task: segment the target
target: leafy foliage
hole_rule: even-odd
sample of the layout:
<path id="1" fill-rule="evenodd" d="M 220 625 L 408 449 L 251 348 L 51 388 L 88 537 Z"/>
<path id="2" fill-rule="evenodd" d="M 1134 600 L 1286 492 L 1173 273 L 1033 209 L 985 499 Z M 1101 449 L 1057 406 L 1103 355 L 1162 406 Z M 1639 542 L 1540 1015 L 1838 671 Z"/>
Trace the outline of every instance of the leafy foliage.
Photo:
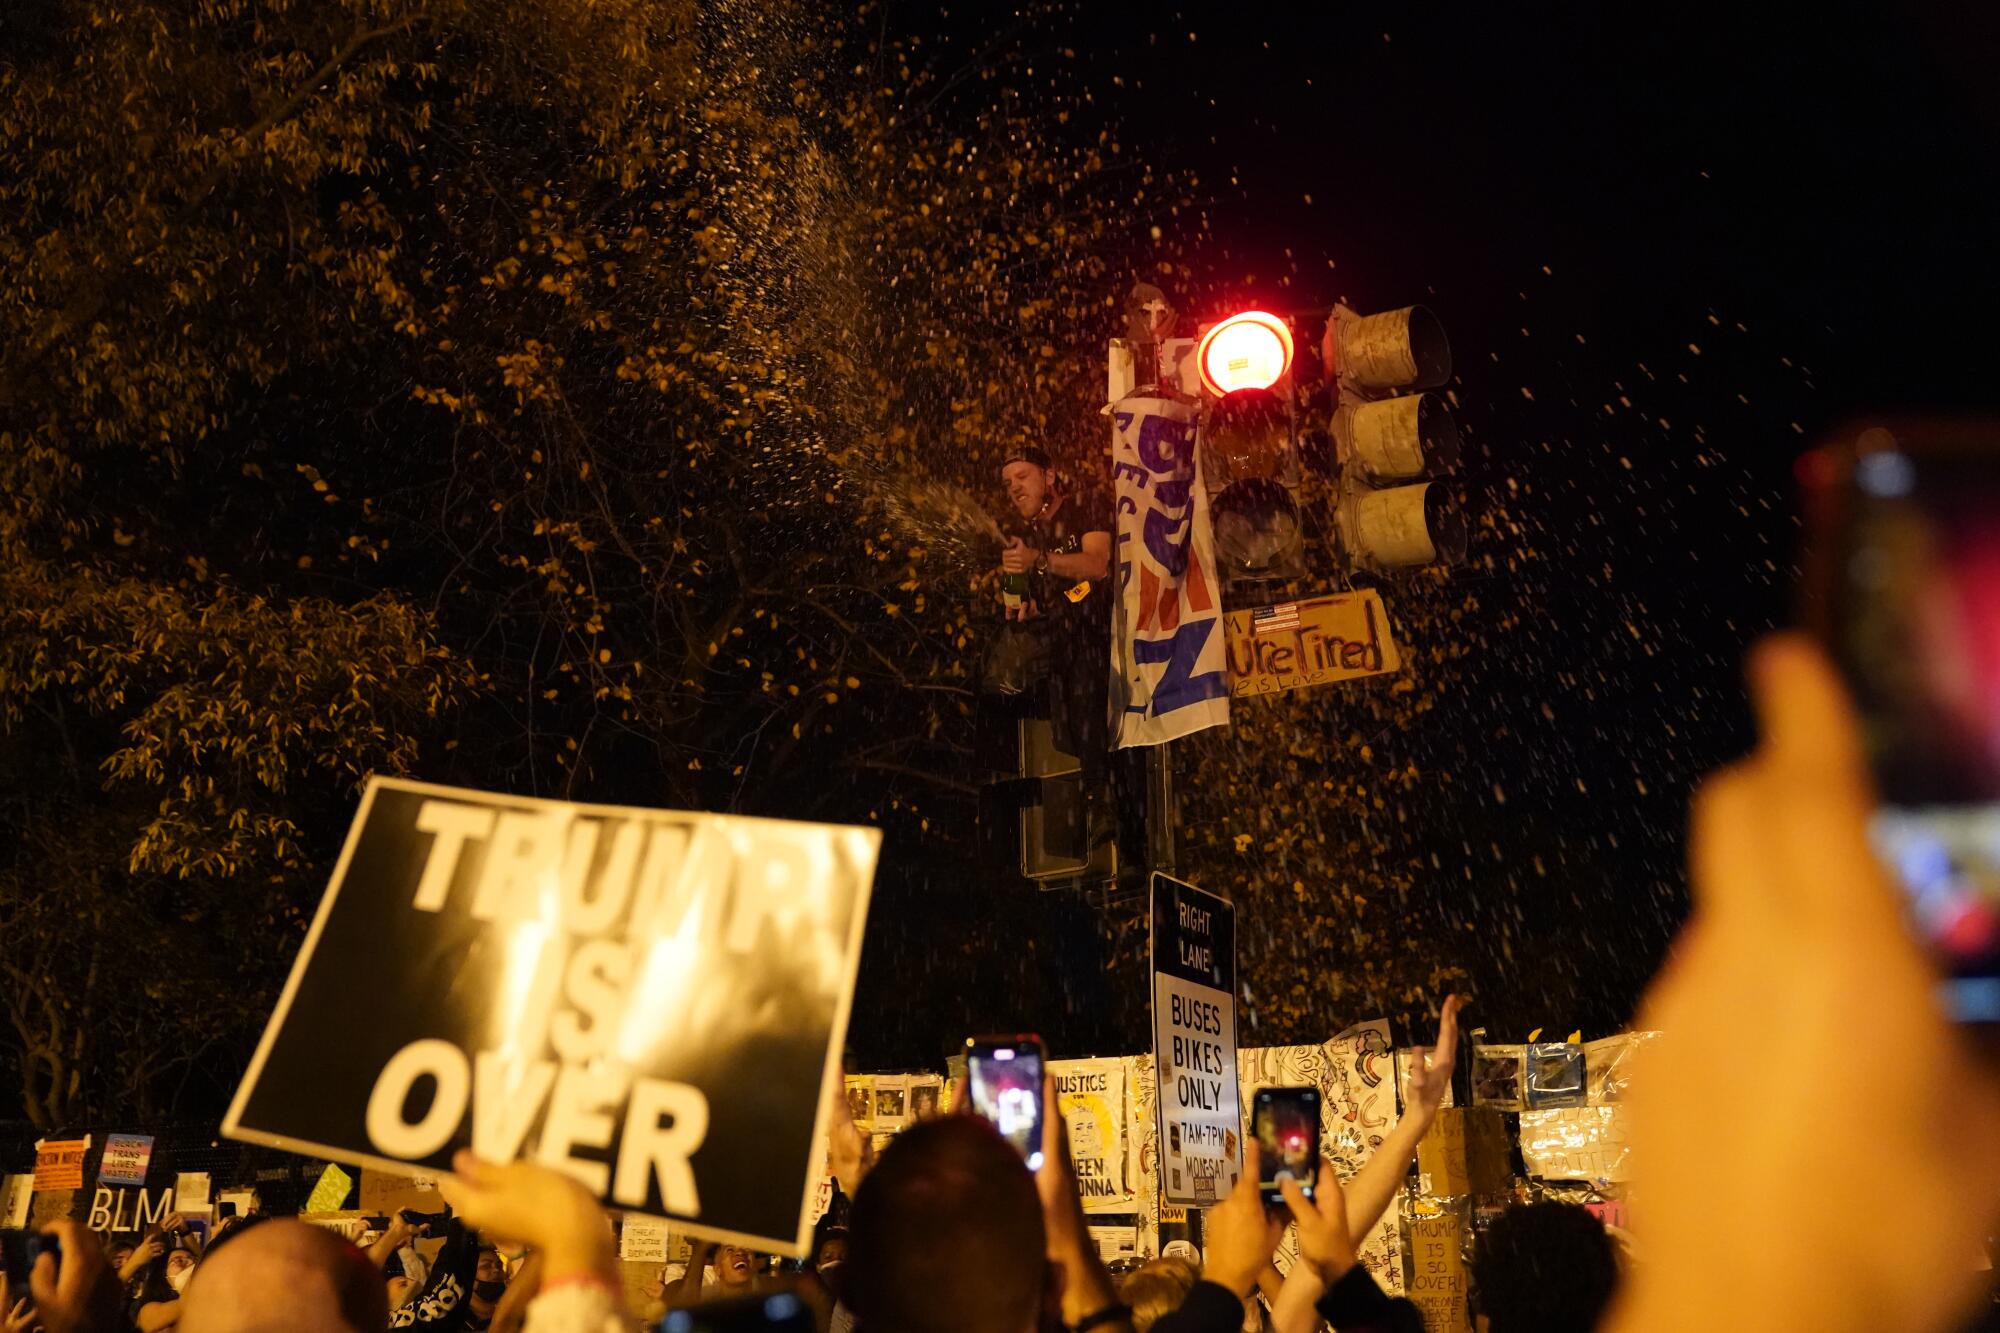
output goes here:
<path id="1" fill-rule="evenodd" d="M 1177 215 L 1197 187 L 1123 153 L 1036 10 L 970 57 L 883 35 L 872 12 L 836 25 L 815 5 L 688 0 L 70 0 L 25 11 L 0 94 L 0 787 L 23 838 L 0 866 L 0 929 L 10 941 L 6 1001 L 30 1115 L 43 1124 L 172 1097 L 165 1075 L 254 1029 L 324 873 L 361 777 L 380 770 L 537 794 L 883 822 L 898 842 L 963 860 L 972 821 L 966 733 L 994 555 L 976 501 L 1002 448 L 1033 439 L 1087 473 L 1102 454 L 1101 339 L 1141 249 L 1140 221 Z M 1286 846 L 1271 882 L 1346 882 L 1342 863 Z M 1239 811 L 1191 809 L 1204 829 L 1239 830 Z M 1331 749 L 1284 762 L 1338 765 Z"/>

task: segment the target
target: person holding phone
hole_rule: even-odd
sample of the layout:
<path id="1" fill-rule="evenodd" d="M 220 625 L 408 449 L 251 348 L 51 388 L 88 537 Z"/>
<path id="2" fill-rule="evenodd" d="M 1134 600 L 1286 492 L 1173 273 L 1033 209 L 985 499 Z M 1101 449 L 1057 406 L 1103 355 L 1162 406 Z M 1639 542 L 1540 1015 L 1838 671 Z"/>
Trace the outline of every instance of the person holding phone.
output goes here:
<path id="1" fill-rule="evenodd" d="M 134 1280 L 130 1307 L 133 1325 L 142 1333 L 158 1333 L 175 1325 L 180 1317 L 179 1299 L 192 1276 L 198 1255 L 189 1248 L 184 1220 L 176 1212 L 163 1220 L 162 1228 L 150 1235 L 143 1249 L 150 1256 Z"/>
<path id="2" fill-rule="evenodd" d="M 168 1239 L 158 1231 L 149 1233 L 137 1243 L 113 1247 L 111 1256 L 117 1279 L 128 1286 L 136 1281 L 147 1265 L 164 1256 L 169 1245 Z"/>
<path id="3" fill-rule="evenodd" d="M 684 1308 L 709 1300 L 746 1296 L 769 1288 L 771 1284 L 761 1273 L 757 1254 L 745 1247 L 702 1240 L 695 1242 L 687 1269 L 679 1280 L 667 1287 L 663 1298 L 668 1309 Z"/>
<path id="4" fill-rule="evenodd" d="M 1748 669 L 1761 740 L 1751 757 L 1706 779 L 1694 798 L 1690 854 L 1694 909 L 1670 960 L 1645 997 L 1639 1026 L 1658 1030 L 1631 1089 L 1632 1153 L 1646 1181 L 1644 1240 L 1648 1261 L 1631 1272 L 1607 1326 L 1613 1333 L 1719 1328 L 1808 1333 L 1931 1332 L 1952 1327 L 1977 1291 L 1971 1257 L 2000 1216 L 2000 1065 L 1968 1028 L 1949 1021 L 1940 970 L 1913 933 L 1900 892 L 1868 838 L 1876 804 L 1859 727 L 1845 688 L 1823 650 L 1802 636 L 1780 635 L 1755 648 Z M 1894 1073 L 1872 1083 L 1865 1157 L 1857 1158 L 1852 1118 L 1827 1112 L 1851 1103 L 1853 1052 L 1874 1051 Z M 1750 1015 L 1760 1035 L 1754 1058 L 1717 1058 L 1740 1045 Z M 1718 1202 L 1719 1185 L 1746 1178 L 1760 1186 Z M 1717 1106 L 1729 1108 L 1727 1134 L 1712 1133 Z"/>
<path id="5" fill-rule="evenodd" d="M 474 1333 L 487 1327 L 504 1288 L 504 1274 L 491 1247 L 459 1217 L 404 1212 L 400 1219 L 419 1228 L 419 1234 L 443 1236 L 444 1243 L 432 1263 L 424 1287 L 391 1313 L 390 1328 L 409 1328 L 421 1333 Z"/>
<path id="6" fill-rule="evenodd" d="M 1435 1046 L 1417 1050 L 1409 1078 L 1403 1115 L 1343 1191 L 1349 1235 L 1365 1238 L 1391 1204 L 1417 1154 L 1418 1145 L 1436 1119 L 1453 1079 L 1460 1036 L 1458 1020 L 1464 1003 L 1456 994 L 1448 994 L 1441 1008 Z M 1272 1305 L 1272 1322 L 1276 1333 L 1315 1333 L 1321 1320 L 1316 1307 L 1326 1287 L 1314 1265 L 1297 1263 L 1285 1278 Z"/>

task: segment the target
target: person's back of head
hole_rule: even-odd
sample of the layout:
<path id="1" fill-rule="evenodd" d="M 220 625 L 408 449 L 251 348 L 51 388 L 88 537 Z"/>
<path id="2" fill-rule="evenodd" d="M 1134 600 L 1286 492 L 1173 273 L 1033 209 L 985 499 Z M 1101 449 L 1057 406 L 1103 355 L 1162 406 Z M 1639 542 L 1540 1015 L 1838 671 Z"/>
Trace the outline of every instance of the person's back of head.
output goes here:
<path id="1" fill-rule="evenodd" d="M 1034 1180 L 1018 1153 L 984 1121 L 968 1116 L 949 1116 L 916 1125 L 898 1136 L 860 1186 L 849 1217 L 844 1297 L 867 1333 L 1025 1333 L 1039 1325 L 1049 1280 L 1041 1207 Z"/>
<path id="2" fill-rule="evenodd" d="M 1120 1300 L 1132 1309 L 1132 1323 L 1135 1333 L 1144 1333 L 1162 1317 L 1179 1309 L 1198 1280 L 1199 1272 L 1193 1264 L 1182 1258 L 1169 1256 L 1151 1260 L 1124 1280 L 1119 1289 Z"/>
<path id="3" fill-rule="evenodd" d="M 215 1246 L 197 1268 L 182 1301 L 177 1333 L 381 1333 L 388 1319 L 386 1288 L 382 1275 L 359 1250 L 332 1232 L 287 1218 L 240 1229 Z"/>
<path id="4" fill-rule="evenodd" d="M 1616 1248 L 1599 1219 L 1580 1206 L 1566 1203 L 1545 1203 L 1507 1208 L 1477 1243 L 1473 1267 L 1473 1286 L 1482 1328 L 1487 1333 L 1586 1333 L 1595 1328 L 1611 1302 L 1619 1277 Z"/>

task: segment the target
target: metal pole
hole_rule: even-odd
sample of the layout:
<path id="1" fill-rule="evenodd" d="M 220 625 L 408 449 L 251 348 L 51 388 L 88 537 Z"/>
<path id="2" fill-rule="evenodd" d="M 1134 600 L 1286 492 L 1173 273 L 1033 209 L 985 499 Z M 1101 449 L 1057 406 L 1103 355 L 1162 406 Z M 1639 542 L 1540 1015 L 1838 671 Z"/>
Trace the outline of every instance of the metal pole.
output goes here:
<path id="1" fill-rule="evenodd" d="M 1175 813 L 1172 780 L 1171 741 L 1151 748 L 1147 766 L 1146 819 L 1148 835 L 1148 857 L 1152 869 L 1171 874 L 1176 872 Z"/>

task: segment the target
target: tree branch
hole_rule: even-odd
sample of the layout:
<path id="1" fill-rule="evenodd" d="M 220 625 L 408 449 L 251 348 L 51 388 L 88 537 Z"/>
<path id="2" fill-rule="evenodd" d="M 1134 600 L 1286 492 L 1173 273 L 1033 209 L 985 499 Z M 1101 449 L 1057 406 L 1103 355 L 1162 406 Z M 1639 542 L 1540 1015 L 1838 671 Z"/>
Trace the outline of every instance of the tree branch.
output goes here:
<path id="1" fill-rule="evenodd" d="M 419 10 L 389 24 L 357 31 L 297 89 L 253 123 L 233 135 L 235 145 L 198 178 L 163 232 L 169 235 L 186 225 L 219 185 L 237 153 L 299 111 L 339 70 L 372 43 L 410 28 L 425 16 Z M 97 321 L 116 298 L 128 299 L 139 285 L 131 280 L 131 270 L 145 257 L 145 253 L 134 253 L 107 265 L 30 338 L 22 357 L 0 381 L 0 402 L 16 398 L 19 388 L 66 336 Z M 164 239 L 151 248 L 168 243 Z"/>
<path id="2" fill-rule="evenodd" d="M 959 794 L 974 796 L 979 795 L 979 788 L 968 783 L 908 765 L 887 761 L 867 759 L 848 760 L 843 766 L 848 768 L 881 771 L 915 778 Z"/>

